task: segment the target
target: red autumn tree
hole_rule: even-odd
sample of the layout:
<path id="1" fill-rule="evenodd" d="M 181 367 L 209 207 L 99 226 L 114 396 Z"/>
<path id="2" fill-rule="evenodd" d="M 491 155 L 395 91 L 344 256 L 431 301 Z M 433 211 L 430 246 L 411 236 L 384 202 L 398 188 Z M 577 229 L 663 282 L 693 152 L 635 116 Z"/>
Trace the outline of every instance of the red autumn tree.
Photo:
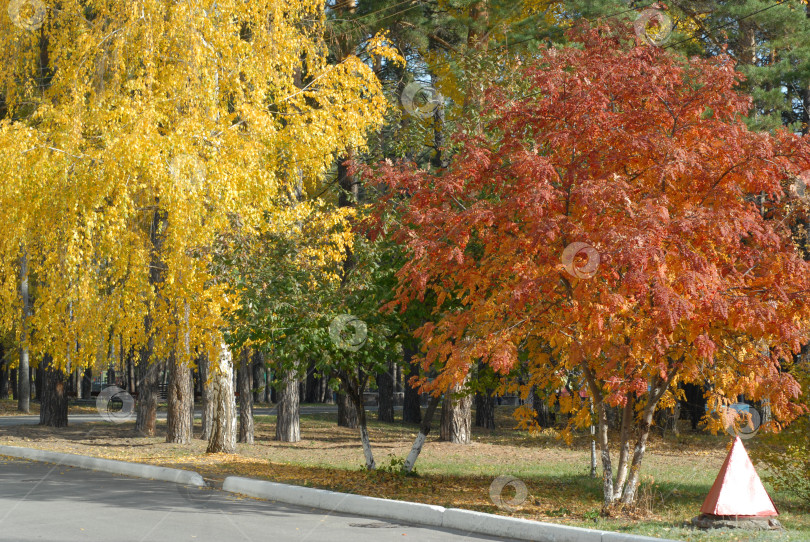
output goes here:
<path id="1" fill-rule="evenodd" d="M 810 267 L 797 253 L 784 220 L 772 219 L 784 206 L 786 180 L 810 167 L 810 145 L 791 133 L 751 133 L 742 122 L 752 103 L 735 89 L 741 78 L 728 58 L 685 60 L 663 49 L 629 45 L 627 32 L 601 27 L 571 31 L 576 47 L 544 49 L 523 71 L 530 88 L 518 95 L 510 88 L 491 87 L 484 97 L 482 129 L 456 136 L 452 166 L 434 173 L 403 163 L 362 169 L 364 176 L 383 185 L 380 214 L 396 213 L 394 236 L 412 256 L 400 272 L 395 308 L 435 293 L 435 317 L 416 332 L 425 346 L 424 366 L 439 368 L 438 378 L 422 382 L 424 390 L 444 390 L 464 380 L 472 365 L 481 360 L 503 375 L 524 359 L 531 377 L 520 388 L 524 398 L 532 386 L 551 391 L 580 386 L 588 395 L 569 394 L 562 406 L 573 414 L 574 424 L 591 424 L 591 400 L 598 420 L 605 506 L 634 503 L 644 453 L 656 409 L 673 404 L 679 383 L 707 385 L 710 410 L 735 401 L 738 395 L 769 402 L 776 430 L 802 412 L 796 401 L 801 389 L 788 371 L 793 355 L 808 338 Z M 622 415 L 619 443 L 610 443 L 607 407 L 620 407 Z M 609 449 L 619 450 L 615 473 Z"/>

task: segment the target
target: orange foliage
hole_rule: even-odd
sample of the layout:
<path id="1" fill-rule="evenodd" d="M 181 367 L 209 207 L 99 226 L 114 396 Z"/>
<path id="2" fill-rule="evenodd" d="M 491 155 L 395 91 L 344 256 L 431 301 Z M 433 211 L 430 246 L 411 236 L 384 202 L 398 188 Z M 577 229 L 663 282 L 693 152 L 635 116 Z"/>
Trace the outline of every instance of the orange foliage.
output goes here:
<path id="1" fill-rule="evenodd" d="M 462 380 L 479 358 L 504 375 L 518 364 L 518 354 L 525 351 L 530 377 L 522 386 L 558 391 L 566 378 L 584 390 L 586 373 L 594 378 L 588 393 L 615 406 L 634 398 L 639 412 L 657 387 L 666 392 L 653 399 L 671 403 L 673 386 L 685 382 L 705 384 L 711 389 L 710 407 L 734 401 L 738 395 L 768 400 L 777 424 L 791 421 L 803 410 L 796 400 L 801 388 L 784 368 L 808 337 L 810 266 L 798 255 L 785 222 L 765 217 L 785 202 L 784 181 L 810 167 L 810 144 L 787 131 L 774 134 L 750 132 L 742 121 L 752 102 L 735 89 L 741 78 L 728 58 L 684 60 L 665 50 L 643 46 L 627 48 L 628 36 L 603 27 L 570 32 L 583 48 L 547 48 L 522 73 L 533 88 L 525 97 L 495 85 L 484 95 L 482 133 L 457 135 L 452 166 L 435 174 L 408 163 L 358 167 L 367 178 L 387 186 L 378 214 L 397 213 L 399 228 L 392 234 L 411 254 L 399 273 L 398 297 L 388 308 L 404 308 L 414 300 L 437 299 L 433 320 L 416 331 L 425 348 L 424 365 L 439 368 L 438 378 L 423 382 L 424 390 L 442 390 Z M 564 249 L 576 241 L 592 247 L 599 262 L 593 274 L 582 271 L 591 263 L 575 257 L 563 262 Z M 564 406 L 578 412 L 590 406 L 576 395 L 565 399 Z M 590 423 L 590 416 L 576 416 L 580 423 Z"/>

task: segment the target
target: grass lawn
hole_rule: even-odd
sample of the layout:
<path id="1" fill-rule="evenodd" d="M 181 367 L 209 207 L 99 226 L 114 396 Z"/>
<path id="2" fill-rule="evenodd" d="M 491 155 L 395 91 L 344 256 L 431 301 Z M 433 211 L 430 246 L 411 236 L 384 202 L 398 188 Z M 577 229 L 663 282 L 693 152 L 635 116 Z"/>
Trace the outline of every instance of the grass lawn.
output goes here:
<path id="1" fill-rule="evenodd" d="M 509 407 L 498 407 L 498 428 L 492 432 L 474 429 L 474 441 L 469 447 L 440 442 L 432 434 L 416 465 L 419 476 L 405 477 L 385 470 L 395 458 L 405 458 L 417 431 L 416 426 L 370 422 L 370 433 L 378 466 L 383 468 L 370 474 L 362 468 L 363 456 L 357 431 L 335 426 L 336 414 L 301 415 L 302 442 L 292 444 L 273 441 L 275 418 L 261 415 L 256 418 L 256 445 L 238 444 L 236 454 L 205 455 L 205 442 L 197 440 L 186 446 L 165 443 L 165 424 L 160 421 L 156 438 L 143 438 L 135 433 L 133 422 L 121 424 L 106 423 L 78 424 L 59 430 L 30 426 L 0 427 L 0 443 L 39 448 L 195 470 L 217 484 L 230 474 L 381 497 L 407 500 L 581 526 L 692 541 L 810 541 L 810 510 L 787 495 L 771 492 L 786 532 L 764 533 L 725 531 L 696 532 L 682 525 L 697 513 L 722 463 L 731 439 L 725 435 L 698 435 L 687 433 L 678 438 L 653 436 L 645 458 L 638 510 L 631 517 L 601 518 L 601 481 L 589 477 L 589 438 L 582 435 L 570 448 L 550 433 L 534 436 L 514 430 Z M 499 475 L 512 475 L 526 483 L 529 498 L 514 512 L 496 508 L 489 495 L 491 482 Z M 746 442 L 747 448 L 766 444 L 754 438 Z M 505 501 L 515 495 L 509 487 L 502 496 Z"/>

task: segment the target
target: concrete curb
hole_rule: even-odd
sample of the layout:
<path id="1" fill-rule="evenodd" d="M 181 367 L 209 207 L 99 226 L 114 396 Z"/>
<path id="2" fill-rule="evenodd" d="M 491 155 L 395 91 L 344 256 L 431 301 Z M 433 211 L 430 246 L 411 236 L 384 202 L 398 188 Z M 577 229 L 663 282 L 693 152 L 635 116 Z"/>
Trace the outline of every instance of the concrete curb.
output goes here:
<path id="1" fill-rule="evenodd" d="M 317 508 L 345 513 L 377 517 L 435 527 L 442 527 L 444 507 L 401 501 L 397 501 L 290 485 L 232 476 L 225 478 L 222 490 L 300 506 Z"/>
<path id="2" fill-rule="evenodd" d="M 460 509 L 447 509 L 444 514 L 443 527 L 468 532 L 472 532 L 494 536 L 507 537 L 516 539 L 543 542 L 601 542 L 604 532 L 600 531 L 549 523 L 544 523 L 518 518 L 514 518 Z"/>
<path id="3" fill-rule="evenodd" d="M 35 449 L 0 445 L 0 455 L 8 456 L 38 461 L 65 465 L 87 469 L 142 478 L 165 481 L 200 487 L 207 486 L 201 475 L 196 472 L 137 463 L 133 463 L 78 455 L 61 453 Z"/>
<path id="4" fill-rule="evenodd" d="M 657 538 L 613 532 L 602 531 L 502 516 L 460 509 L 449 509 L 439 506 L 362 496 L 232 476 L 226 478 L 223 484 L 224 491 L 305 507 L 319 508 L 331 512 L 354 514 L 464 532 L 538 542 L 675 542 Z"/>

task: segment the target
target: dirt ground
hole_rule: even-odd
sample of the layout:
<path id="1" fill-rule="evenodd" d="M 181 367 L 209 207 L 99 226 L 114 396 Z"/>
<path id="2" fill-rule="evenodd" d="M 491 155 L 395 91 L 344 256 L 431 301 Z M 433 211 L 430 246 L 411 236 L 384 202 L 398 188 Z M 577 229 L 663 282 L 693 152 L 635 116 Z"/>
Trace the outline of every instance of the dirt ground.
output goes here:
<path id="1" fill-rule="evenodd" d="M 22 414 L 17 409 L 17 402 L 9 399 L 0 400 L 0 416 L 18 416 Z M 97 413 L 96 407 L 84 405 L 71 405 L 69 408 L 69 414 L 93 414 Z M 31 400 L 30 404 L 29 415 L 39 415 L 40 411 L 39 404 Z"/>

